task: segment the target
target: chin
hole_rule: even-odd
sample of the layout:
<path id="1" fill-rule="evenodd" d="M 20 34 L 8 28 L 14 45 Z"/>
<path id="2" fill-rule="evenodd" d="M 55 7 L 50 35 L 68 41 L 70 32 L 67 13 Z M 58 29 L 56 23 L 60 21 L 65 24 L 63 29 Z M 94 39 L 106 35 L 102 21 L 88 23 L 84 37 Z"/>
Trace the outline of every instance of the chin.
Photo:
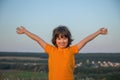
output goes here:
<path id="1" fill-rule="evenodd" d="M 59 48 L 66 48 L 66 46 L 62 46 Z"/>

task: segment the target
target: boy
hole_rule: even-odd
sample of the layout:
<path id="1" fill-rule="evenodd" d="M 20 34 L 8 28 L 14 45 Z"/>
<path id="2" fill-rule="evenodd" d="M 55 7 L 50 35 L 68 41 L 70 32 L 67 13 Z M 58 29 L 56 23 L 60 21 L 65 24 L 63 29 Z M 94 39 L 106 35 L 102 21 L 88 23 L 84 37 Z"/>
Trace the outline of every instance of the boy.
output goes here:
<path id="1" fill-rule="evenodd" d="M 73 41 L 71 37 L 71 33 L 70 32 L 66 26 L 61 26 L 63 25 L 59 26 L 53 30 L 52 41 L 53 45 L 51 45 L 46 42 L 42 39 L 36 35 L 30 32 L 23 27 L 22 26 L 17 28 L 17 33 L 20 34 L 25 34 L 29 37 L 37 42 L 38 42 L 38 43 L 45 51 L 48 55 L 49 56 L 48 61 L 49 74 L 48 79 L 51 80 L 74 80 L 74 75 L 73 75 L 75 63 L 74 55 L 78 53 L 81 48 L 82 48 L 86 45 L 85 44 L 92 40 L 96 37 L 101 34 L 103 35 L 107 34 L 107 29 L 103 28 L 100 29 L 94 33 L 88 36 L 78 43 L 74 45 L 70 46 L 72 41 Z"/>

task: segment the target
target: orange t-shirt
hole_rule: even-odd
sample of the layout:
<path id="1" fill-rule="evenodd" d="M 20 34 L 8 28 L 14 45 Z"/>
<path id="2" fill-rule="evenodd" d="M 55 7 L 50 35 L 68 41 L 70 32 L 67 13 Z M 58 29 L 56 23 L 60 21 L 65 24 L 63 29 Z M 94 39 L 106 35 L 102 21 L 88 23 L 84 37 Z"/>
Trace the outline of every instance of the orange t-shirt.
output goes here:
<path id="1" fill-rule="evenodd" d="M 49 44 L 46 44 L 45 50 L 46 54 L 47 52 L 49 57 L 48 58 L 48 67 L 49 71 L 48 76 L 49 74 L 48 79 L 51 80 L 74 80 L 74 75 L 73 75 L 75 63 L 74 55 L 78 53 L 78 49 L 77 45 L 72 46 L 64 49 L 60 49 Z"/>

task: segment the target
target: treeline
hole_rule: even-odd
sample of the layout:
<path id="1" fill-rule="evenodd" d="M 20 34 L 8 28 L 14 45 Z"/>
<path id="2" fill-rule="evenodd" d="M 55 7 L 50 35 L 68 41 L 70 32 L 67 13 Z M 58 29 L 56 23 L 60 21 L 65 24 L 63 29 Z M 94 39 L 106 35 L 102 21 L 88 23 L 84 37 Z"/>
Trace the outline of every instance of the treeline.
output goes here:
<path id="1" fill-rule="evenodd" d="M 90 63 L 92 61 L 97 61 L 95 62 L 100 61 L 105 61 L 116 62 L 120 63 L 120 53 L 80 53 L 75 56 L 76 62 L 77 63 L 81 62 L 85 63 L 85 61 L 89 59 Z M 33 58 L 31 57 L 37 58 L 41 58 L 48 59 L 48 55 L 45 53 L 36 53 L 22 52 L 0 52 L 0 57 L 23 57 L 24 58 L 29 57 Z M 32 60 L 17 60 L 19 59 L 14 60 L 10 59 L 12 60 L 4 59 L 0 59 L 0 63 L 1 61 L 4 62 L 2 61 L 9 62 L 16 62 L 14 61 L 19 62 L 38 62 L 38 63 L 42 62 L 46 62 L 48 61 L 34 60 L 30 59 Z"/>
<path id="2" fill-rule="evenodd" d="M 7 56 L 11 56 L 14 57 L 12 56 L 19 57 L 37 57 L 48 58 L 48 55 L 46 53 L 42 53 L 30 52 L 0 52 L 0 57 L 5 56 L 3 57 Z"/>
<path id="3" fill-rule="evenodd" d="M 91 61 L 107 61 L 116 62 L 120 62 L 120 53 L 80 53 L 75 56 L 75 57 L 77 61 L 79 61 L 83 62 L 87 59 L 89 59 Z M 14 57 L 12 56 L 19 57 L 37 57 L 44 58 L 48 58 L 48 55 L 45 53 L 39 53 L 33 52 L 35 53 L 31 52 L 33 53 L 27 52 L 0 52 L 0 57 L 5 56 L 3 57 L 8 56 L 10 56 Z"/>
<path id="4" fill-rule="evenodd" d="M 107 61 L 116 62 L 120 62 L 120 53 L 86 53 L 82 54 L 82 53 L 75 56 L 77 64 L 79 62 L 85 62 L 88 58 L 89 60 L 90 61 Z"/>

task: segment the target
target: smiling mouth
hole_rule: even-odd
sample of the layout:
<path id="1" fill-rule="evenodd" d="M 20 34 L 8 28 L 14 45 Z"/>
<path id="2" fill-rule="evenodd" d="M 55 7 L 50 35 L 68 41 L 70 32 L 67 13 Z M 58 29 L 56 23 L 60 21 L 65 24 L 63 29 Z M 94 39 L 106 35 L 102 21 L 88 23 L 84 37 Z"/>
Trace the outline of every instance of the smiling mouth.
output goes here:
<path id="1" fill-rule="evenodd" d="M 65 46 L 67 45 L 64 44 L 60 45 L 60 47 L 67 47 Z"/>
<path id="2" fill-rule="evenodd" d="M 64 43 L 60 43 L 60 45 L 64 46 L 66 44 Z"/>

